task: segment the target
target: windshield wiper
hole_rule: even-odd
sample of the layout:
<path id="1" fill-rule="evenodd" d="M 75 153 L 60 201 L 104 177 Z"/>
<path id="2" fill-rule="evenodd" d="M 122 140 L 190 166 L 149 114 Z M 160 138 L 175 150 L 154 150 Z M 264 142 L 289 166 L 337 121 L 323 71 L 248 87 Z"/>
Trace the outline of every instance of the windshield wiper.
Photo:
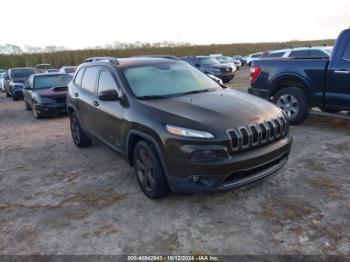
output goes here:
<path id="1" fill-rule="evenodd" d="M 207 88 L 209 89 L 205 89 L 195 90 L 191 91 L 182 93 L 178 93 L 166 95 L 161 95 L 163 96 L 157 95 L 152 95 L 140 96 L 137 98 L 143 100 L 152 99 L 157 99 L 173 97 L 178 96 L 186 95 L 191 94 L 202 93 L 211 91 L 215 91 L 217 89 L 211 88 Z"/>
<path id="2" fill-rule="evenodd" d="M 194 94 L 198 93 L 202 93 L 207 92 L 214 91 L 217 89 L 211 88 L 207 89 L 205 89 L 195 90 L 187 92 L 181 93 L 181 95 Z"/>
<path id="3" fill-rule="evenodd" d="M 167 96 L 153 95 L 148 95 L 144 96 L 140 96 L 136 98 L 143 100 L 152 99 L 157 99 L 164 98 Z"/>

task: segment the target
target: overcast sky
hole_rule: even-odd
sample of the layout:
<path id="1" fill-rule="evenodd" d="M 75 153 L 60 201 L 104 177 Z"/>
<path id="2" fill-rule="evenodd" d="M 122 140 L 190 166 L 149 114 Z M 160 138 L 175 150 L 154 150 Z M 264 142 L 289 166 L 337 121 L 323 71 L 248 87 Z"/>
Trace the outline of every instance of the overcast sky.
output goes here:
<path id="1" fill-rule="evenodd" d="M 115 41 L 130 42 L 141 41 L 145 42 L 174 41 L 200 44 L 300 40 L 335 38 L 341 30 L 350 26 L 350 0 L 319 1 L 312 0 L 239 0 L 213 0 L 209 1 L 199 0 L 72 0 L 10 0 L 1 2 L 1 25 L 0 44 L 10 43 L 22 46 L 27 45 L 43 47 L 49 45 L 62 45 L 73 49 L 102 45 L 111 44 Z"/>

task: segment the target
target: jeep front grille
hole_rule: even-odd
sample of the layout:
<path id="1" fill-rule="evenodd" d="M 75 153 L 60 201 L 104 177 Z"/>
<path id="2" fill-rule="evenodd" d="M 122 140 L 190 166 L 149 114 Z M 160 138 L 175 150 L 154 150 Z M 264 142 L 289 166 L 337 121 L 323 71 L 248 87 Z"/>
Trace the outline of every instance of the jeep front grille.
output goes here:
<path id="1" fill-rule="evenodd" d="M 288 134 L 288 124 L 285 118 L 281 117 L 277 117 L 279 118 L 272 119 L 263 123 L 249 125 L 248 127 L 241 127 L 234 129 L 228 130 L 228 133 L 231 139 L 231 148 L 233 152 L 242 151 L 256 147 L 276 141 L 284 137 Z"/>

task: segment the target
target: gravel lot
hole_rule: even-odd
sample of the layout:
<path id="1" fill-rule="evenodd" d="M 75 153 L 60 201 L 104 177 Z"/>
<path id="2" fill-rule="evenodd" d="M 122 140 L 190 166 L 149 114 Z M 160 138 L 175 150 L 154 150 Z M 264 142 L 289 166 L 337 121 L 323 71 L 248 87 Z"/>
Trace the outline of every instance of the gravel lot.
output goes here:
<path id="1" fill-rule="evenodd" d="M 278 174 L 254 185 L 225 193 L 192 195 L 171 195 L 163 200 L 154 201 L 146 198 L 139 189 L 132 170 L 121 157 L 97 142 L 87 149 L 79 149 L 74 146 L 70 134 L 68 117 L 34 120 L 22 101 L 15 102 L 1 94 L 0 103 L 0 254 L 213 254 L 350 254 L 350 121 L 313 116 L 301 126 L 291 128 L 294 144 L 288 166 Z M 241 69 L 230 86 L 243 90 L 247 86 L 248 69 Z"/>

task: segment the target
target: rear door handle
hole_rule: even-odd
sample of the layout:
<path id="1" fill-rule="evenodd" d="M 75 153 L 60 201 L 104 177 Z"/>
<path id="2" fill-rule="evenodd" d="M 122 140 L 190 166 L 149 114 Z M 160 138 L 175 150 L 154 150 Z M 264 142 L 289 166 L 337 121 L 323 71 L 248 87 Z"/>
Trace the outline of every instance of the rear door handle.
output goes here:
<path id="1" fill-rule="evenodd" d="M 97 101 L 93 101 L 93 105 L 97 107 L 98 105 L 99 107 L 99 103 Z"/>
<path id="2" fill-rule="evenodd" d="M 78 97 L 80 95 L 78 93 L 74 93 L 74 97 Z"/>
<path id="3" fill-rule="evenodd" d="M 350 74 L 350 71 L 344 70 L 335 70 L 334 73 L 337 74 Z"/>

